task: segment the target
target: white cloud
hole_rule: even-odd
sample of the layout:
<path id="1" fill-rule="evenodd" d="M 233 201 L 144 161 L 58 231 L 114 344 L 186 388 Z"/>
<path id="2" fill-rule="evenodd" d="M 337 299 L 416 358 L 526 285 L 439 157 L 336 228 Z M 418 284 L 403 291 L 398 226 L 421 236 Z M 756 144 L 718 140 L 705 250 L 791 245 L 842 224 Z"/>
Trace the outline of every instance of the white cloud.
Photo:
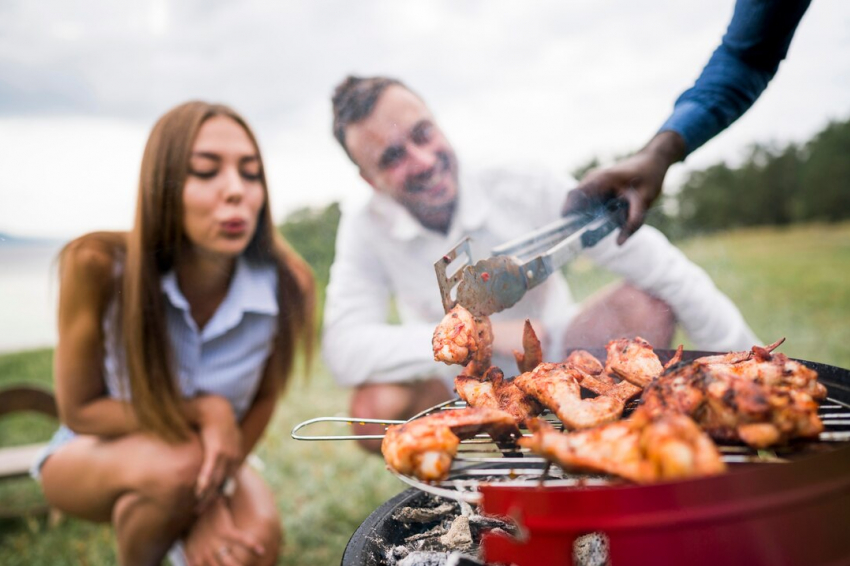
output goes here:
<path id="1" fill-rule="evenodd" d="M 353 190 L 367 190 L 330 135 L 330 95 L 334 87 L 347 73 L 395 75 L 405 81 L 431 105 L 462 157 L 476 164 L 533 164 L 567 171 L 595 155 L 609 156 L 638 148 L 661 124 L 679 92 L 693 82 L 726 27 L 735 1 L 685 2 L 646 0 L 533 1 L 495 0 L 397 2 L 393 0 L 261 2 L 173 2 L 157 0 L 128 4 L 92 0 L 79 2 L 18 0 L 0 6 L 0 200 L 0 231 L 69 236 L 87 230 L 129 226 L 142 147 L 155 118 L 189 97 L 228 102 L 243 113 L 257 132 L 267 161 L 275 216 L 308 204 L 322 205 Z M 850 4 L 836 0 L 813 2 L 774 84 L 745 117 L 680 166 L 673 176 L 720 159 L 735 160 L 750 142 L 802 140 L 833 119 L 850 115 Z"/>

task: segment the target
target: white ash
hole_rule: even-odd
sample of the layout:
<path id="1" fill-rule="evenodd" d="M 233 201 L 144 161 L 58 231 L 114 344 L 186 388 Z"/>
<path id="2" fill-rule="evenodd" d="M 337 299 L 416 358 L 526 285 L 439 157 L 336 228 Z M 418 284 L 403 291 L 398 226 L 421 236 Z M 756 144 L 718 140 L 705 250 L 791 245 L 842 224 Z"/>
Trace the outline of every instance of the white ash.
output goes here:
<path id="1" fill-rule="evenodd" d="M 394 565 L 396 566 L 487 566 L 484 562 L 472 557 L 455 552 L 414 552 L 407 555 L 408 556 Z"/>
<path id="2" fill-rule="evenodd" d="M 610 566 L 609 557 L 609 547 L 607 537 L 602 533 L 591 533 L 576 539 L 573 546 L 573 561 L 576 566 Z"/>
<path id="3" fill-rule="evenodd" d="M 467 550 L 473 547 L 473 539 L 470 527 L 470 522 L 468 517 L 461 515 L 456 518 L 452 523 L 447 533 L 440 537 L 440 542 L 447 548 L 451 550 Z"/>

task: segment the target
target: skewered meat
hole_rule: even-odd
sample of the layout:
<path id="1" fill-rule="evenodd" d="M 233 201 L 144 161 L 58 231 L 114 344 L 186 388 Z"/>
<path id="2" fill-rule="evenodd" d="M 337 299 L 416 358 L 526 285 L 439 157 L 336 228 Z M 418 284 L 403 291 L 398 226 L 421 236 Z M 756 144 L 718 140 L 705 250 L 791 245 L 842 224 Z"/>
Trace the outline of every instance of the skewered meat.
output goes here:
<path id="1" fill-rule="evenodd" d="M 492 354 L 492 345 L 493 339 L 492 328 L 488 317 L 474 317 L 471 313 L 458 304 L 445 316 L 435 330 L 432 340 L 432 346 L 435 360 L 450 364 L 455 364 L 467 366 L 464 373 L 468 375 L 481 375 L 489 367 Z"/>
<path id="2" fill-rule="evenodd" d="M 725 466 L 715 445 L 689 418 L 682 415 L 673 415 L 651 418 L 645 414 L 638 414 L 629 419 L 586 430 L 563 434 L 541 419 L 530 420 L 529 426 L 534 435 L 519 440 L 519 444 L 567 469 L 576 468 L 614 474 L 638 483 L 645 483 L 687 477 L 716 474 L 725 471 Z"/>
<path id="3" fill-rule="evenodd" d="M 524 373 L 532 370 L 538 365 L 543 362 L 543 356 L 541 344 L 529 320 L 525 319 L 522 342 L 524 352 L 513 351 L 517 364 L 520 373 Z"/>
<path id="4" fill-rule="evenodd" d="M 607 374 L 621 378 L 643 388 L 653 379 L 661 374 L 665 370 L 649 342 L 639 337 L 632 339 L 611 340 L 606 346 L 607 356 L 605 370 Z"/>
<path id="5" fill-rule="evenodd" d="M 518 437 L 519 433 L 514 420 L 510 414 L 496 409 L 478 408 L 467 408 L 425 416 L 403 424 L 390 426 L 387 430 L 382 443 L 382 452 L 388 465 L 400 473 L 414 476 L 425 481 L 440 480 L 447 476 L 452 460 L 456 454 L 458 445 L 462 439 L 469 438 L 480 432 L 487 432 L 496 441 L 506 440 L 512 436 Z"/>
<path id="6" fill-rule="evenodd" d="M 500 409 L 511 414 L 518 424 L 523 424 L 528 418 L 539 415 L 543 411 L 543 407 L 538 401 L 521 390 L 511 381 L 506 380 L 501 370 L 494 366 L 488 369 L 484 376 L 479 377 L 460 375 L 455 378 L 455 387 L 460 397 L 470 406 Z"/>
<path id="7" fill-rule="evenodd" d="M 624 407 L 623 401 L 612 397 L 603 396 L 587 399 L 581 399 L 579 382 L 584 376 L 568 364 L 543 363 L 537 366 L 533 371 L 524 373 L 513 380 L 516 386 L 527 394 L 532 396 L 557 415 L 567 428 L 572 429 L 588 428 L 618 419 L 622 414 Z"/>

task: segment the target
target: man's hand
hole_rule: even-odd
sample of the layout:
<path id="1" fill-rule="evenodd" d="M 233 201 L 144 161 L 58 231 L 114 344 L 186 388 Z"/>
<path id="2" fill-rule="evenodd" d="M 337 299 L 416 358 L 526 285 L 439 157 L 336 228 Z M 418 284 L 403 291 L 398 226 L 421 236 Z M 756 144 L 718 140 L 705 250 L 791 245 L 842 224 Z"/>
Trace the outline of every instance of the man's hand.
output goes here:
<path id="1" fill-rule="evenodd" d="M 575 189 L 569 192 L 562 210 L 562 214 L 580 212 L 607 202 L 615 198 L 622 198 L 628 202 L 628 213 L 626 221 L 617 238 L 617 242 L 620 246 L 643 224 L 648 210 L 661 193 L 663 181 L 670 166 L 681 159 L 685 152 L 684 140 L 676 133 L 669 130 L 658 134 L 642 150 L 610 167 L 592 171 L 586 175 Z"/>
<path id="2" fill-rule="evenodd" d="M 198 499 L 198 509 L 200 513 L 214 500 L 219 496 L 219 490 L 227 478 L 232 477 L 241 463 L 242 455 L 242 442 L 241 433 L 229 402 L 222 397 L 215 395 L 208 395 L 197 399 L 199 435 L 202 443 L 204 455 L 196 486 L 196 495 Z"/>

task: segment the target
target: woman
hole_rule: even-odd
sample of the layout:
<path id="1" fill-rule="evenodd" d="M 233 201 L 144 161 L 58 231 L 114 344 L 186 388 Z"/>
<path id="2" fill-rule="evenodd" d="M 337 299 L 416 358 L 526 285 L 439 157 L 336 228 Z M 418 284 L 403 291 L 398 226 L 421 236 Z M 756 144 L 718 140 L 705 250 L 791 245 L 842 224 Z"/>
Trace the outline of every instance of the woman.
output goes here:
<path id="1" fill-rule="evenodd" d="M 62 251 L 60 263 L 59 337 L 55 355 L 55 389 L 63 425 L 35 470 L 50 504 L 71 515 L 95 521 L 111 521 L 115 530 L 121 564 L 158 564 L 176 541 L 181 543 L 190 564 L 274 564 L 281 541 L 281 527 L 271 491 L 258 474 L 244 463 L 270 420 L 278 395 L 291 372 L 299 347 L 310 357 L 313 343 L 314 283 L 309 267 L 278 235 L 272 222 L 262 161 L 254 135 L 241 117 L 228 107 L 191 101 L 171 110 L 156 123 L 144 151 L 134 227 L 129 233 L 93 233 L 73 241 Z"/>

